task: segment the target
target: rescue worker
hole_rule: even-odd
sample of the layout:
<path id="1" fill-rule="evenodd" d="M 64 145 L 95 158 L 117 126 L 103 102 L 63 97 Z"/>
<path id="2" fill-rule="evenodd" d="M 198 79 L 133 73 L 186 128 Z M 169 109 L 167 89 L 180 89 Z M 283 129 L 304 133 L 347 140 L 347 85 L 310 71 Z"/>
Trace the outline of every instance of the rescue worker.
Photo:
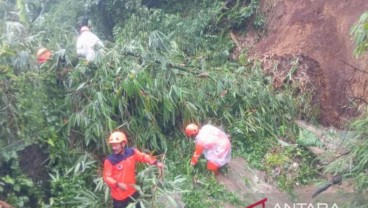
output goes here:
<path id="1" fill-rule="evenodd" d="M 56 83 L 58 87 L 63 87 L 63 83 L 66 77 L 70 70 L 68 66 L 67 67 L 66 55 L 66 51 L 65 49 L 61 49 L 55 52 L 53 52 L 46 48 L 40 48 L 37 52 L 36 56 L 38 65 L 42 67 L 41 65 L 49 61 L 50 61 L 52 57 L 54 60 L 48 67 L 56 71 Z"/>
<path id="2" fill-rule="evenodd" d="M 40 64 L 47 62 L 52 56 L 52 52 L 46 48 L 40 48 L 37 52 L 36 56 L 37 58 L 37 63 Z"/>
<path id="3" fill-rule="evenodd" d="M 78 55 L 85 58 L 89 62 L 94 61 L 96 57 L 96 54 L 95 49 L 103 48 L 105 46 L 102 42 L 95 34 L 90 31 L 89 27 L 85 26 L 82 26 L 80 30 L 80 34 L 77 40 L 76 46 L 77 52 Z"/>
<path id="4" fill-rule="evenodd" d="M 202 152 L 207 160 L 207 169 L 211 171 L 216 175 L 218 175 L 219 168 L 230 162 L 231 158 L 231 146 L 229 136 L 224 132 L 218 128 L 214 126 L 208 124 L 199 129 L 199 127 L 195 124 L 190 124 L 186 126 L 185 133 L 188 137 L 195 138 L 195 150 L 190 163 L 193 167 L 196 165 Z"/>
<path id="5" fill-rule="evenodd" d="M 111 146 L 113 153 L 106 158 L 104 162 L 103 174 L 103 178 L 106 184 L 110 187 L 111 191 L 111 195 L 113 200 L 113 208 L 125 208 L 139 196 L 139 194 L 134 186 L 136 182 L 135 174 L 136 168 L 136 163 L 139 162 L 147 163 L 151 165 L 156 165 L 161 171 L 163 167 L 163 164 L 153 157 L 141 152 L 134 148 L 127 147 L 127 143 L 128 143 L 126 135 L 122 132 L 117 131 L 112 133 L 108 138 L 108 142 Z"/>

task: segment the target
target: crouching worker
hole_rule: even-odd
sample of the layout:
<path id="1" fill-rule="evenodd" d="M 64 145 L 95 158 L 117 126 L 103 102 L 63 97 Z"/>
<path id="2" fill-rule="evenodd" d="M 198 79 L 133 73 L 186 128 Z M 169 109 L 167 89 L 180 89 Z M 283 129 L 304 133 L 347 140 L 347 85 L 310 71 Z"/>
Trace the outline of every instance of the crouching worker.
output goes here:
<path id="1" fill-rule="evenodd" d="M 199 127 L 195 124 L 189 124 L 185 130 L 186 135 L 192 138 L 195 138 L 195 150 L 190 163 L 192 166 L 196 165 L 202 152 L 207 160 L 207 169 L 211 171 L 217 176 L 219 168 L 230 162 L 231 158 L 231 146 L 230 141 L 228 135 L 218 128 L 208 124 L 199 129 Z"/>
<path id="2" fill-rule="evenodd" d="M 108 143 L 112 146 L 111 147 L 113 154 L 111 154 L 105 159 L 104 163 L 103 174 L 103 178 L 105 182 L 110 188 L 113 201 L 113 208 L 125 208 L 136 199 L 140 195 L 137 191 L 134 186 L 136 183 L 136 163 L 139 162 L 147 163 L 151 165 L 156 165 L 160 169 L 164 168 L 162 163 L 161 163 L 155 158 L 141 152 L 136 149 L 127 147 L 127 138 L 125 134 L 121 132 L 113 132 L 108 139 Z M 140 207 L 138 204 L 136 207 Z"/>

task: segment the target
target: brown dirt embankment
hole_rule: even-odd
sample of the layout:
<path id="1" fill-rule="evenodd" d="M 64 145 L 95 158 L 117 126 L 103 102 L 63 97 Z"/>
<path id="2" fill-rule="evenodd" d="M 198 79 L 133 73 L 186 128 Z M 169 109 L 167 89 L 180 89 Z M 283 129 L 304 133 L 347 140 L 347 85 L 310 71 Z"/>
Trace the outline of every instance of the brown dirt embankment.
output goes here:
<path id="1" fill-rule="evenodd" d="M 238 40 L 242 46 L 250 46 L 249 54 L 253 57 L 262 57 L 303 56 L 313 60 L 319 64 L 309 67 L 314 73 L 307 73 L 316 90 L 320 102 L 321 114 L 320 121 L 326 126 L 333 125 L 339 127 L 348 119 L 357 113 L 352 101 L 358 103 L 367 103 L 368 99 L 368 64 L 366 56 L 357 60 L 353 55 L 354 43 L 350 35 L 351 28 L 358 20 L 361 14 L 368 10 L 368 0 L 362 0 L 349 1 L 345 0 L 305 0 L 301 1 L 289 0 L 277 0 L 269 1 L 261 0 L 262 9 L 266 15 L 266 34 L 257 42 L 254 41 L 253 44 L 245 43 L 250 38 L 238 37 Z"/>

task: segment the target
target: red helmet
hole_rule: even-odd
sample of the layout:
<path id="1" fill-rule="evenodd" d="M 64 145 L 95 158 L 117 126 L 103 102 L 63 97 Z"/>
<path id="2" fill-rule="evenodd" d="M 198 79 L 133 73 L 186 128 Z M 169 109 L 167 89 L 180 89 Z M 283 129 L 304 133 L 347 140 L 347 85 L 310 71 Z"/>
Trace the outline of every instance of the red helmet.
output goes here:
<path id="1" fill-rule="evenodd" d="M 187 125 L 186 129 L 185 130 L 185 134 L 188 136 L 193 136 L 197 134 L 199 130 L 198 126 L 197 125 L 192 123 L 192 124 Z"/>
<path id="2" fill-rule="evenodd" d="M 85 26 L 81 27 L 80 31 L 81 33 L 85 31 L 90 31 L 89 27 Z"/>
<path id="3" fill-rule="evenodd" d="M 109 136 L 108 143 L 111 144 L 126 142 L 127 142 L 127 138 L 125 134 L 122 132 L 117 132 L 119 131 L 115 132 L 114 132 Z"/>

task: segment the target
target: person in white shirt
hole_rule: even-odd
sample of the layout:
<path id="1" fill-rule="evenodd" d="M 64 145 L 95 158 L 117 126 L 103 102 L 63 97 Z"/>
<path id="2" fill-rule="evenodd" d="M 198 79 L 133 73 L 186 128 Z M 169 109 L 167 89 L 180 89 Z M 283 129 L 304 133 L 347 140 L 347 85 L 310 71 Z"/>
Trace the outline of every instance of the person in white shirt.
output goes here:
<path id="1" fill-rule="evenodd" d="M 76 46 L 77 52 L 78 55 L 83 57 L 87 59 L 86 60 L 90 62 L 95 60 L 96 56 L 95 48 L 96 49 L 104 47 L 104 45 L 100 39 L 93 33 L 90 31 L 89 27 L 85 26 L 83 26 L 80 31 L 80 34 L 78 38 L 77 37 L 77 42 Z"/>
<path id="2" fill-rule="evenodd" d="M 207 160 L 207 169 L 211 171 L 216 175 L 220 174 L 219 173 L 219 168 L 230 162 L 231 158 L 231 145 L 229 137 L 225 132 L 218 128 L 209 124 L 202 126 L 204 127 L 199 128 L 198 125 L 192 123 L 187 126 L 185 130 L 185 133 L 187 136 L 195 139 L 195 150 L 190 163 L 193 167 L 197 164 L 202 152 Z"/>

